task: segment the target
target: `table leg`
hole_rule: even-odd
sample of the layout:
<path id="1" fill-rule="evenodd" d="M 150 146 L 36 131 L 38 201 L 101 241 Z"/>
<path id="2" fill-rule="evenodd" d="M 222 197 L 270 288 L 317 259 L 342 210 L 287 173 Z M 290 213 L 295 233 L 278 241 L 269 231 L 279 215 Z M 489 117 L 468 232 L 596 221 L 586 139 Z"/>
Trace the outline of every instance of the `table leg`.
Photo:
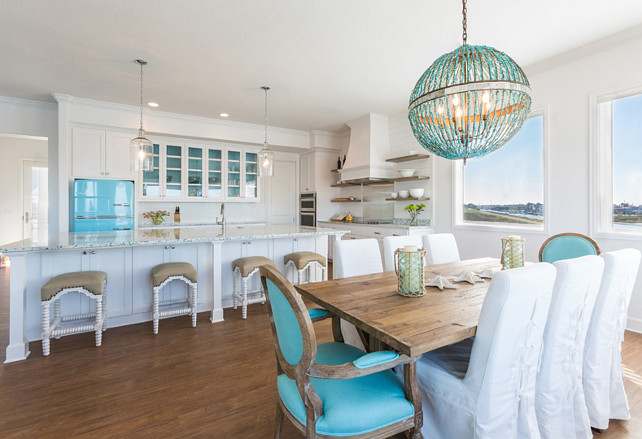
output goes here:
<path id="1" fill-rule="evenodd" d="M 6 349 L 6 354 L 5 363 L 9 363 L 26 359 L 30 353 L 29 348 L 29 344 L 26 334 L 27 305 L 26 294 L 27 256 L 24 254 L 15 254 L 11 256 L 10 283 L 9 324 L 10 329 L 9 334 L 9 344 Z"/>
<path id="2" fill-rule="evenodd" d="M 423 425 L 423 417 L 421 397 L 421 393 L 417 382 L 416 365 L 416 360 L 404 365 L 404 377 L 406 398 L 411 401 L 414 406 L 415 414 L 414 419 L 415 423 L 415 427 L 408 432 L 408 437 L 412 439 L 421 439 L 422 437 L 420 429 Z"/>

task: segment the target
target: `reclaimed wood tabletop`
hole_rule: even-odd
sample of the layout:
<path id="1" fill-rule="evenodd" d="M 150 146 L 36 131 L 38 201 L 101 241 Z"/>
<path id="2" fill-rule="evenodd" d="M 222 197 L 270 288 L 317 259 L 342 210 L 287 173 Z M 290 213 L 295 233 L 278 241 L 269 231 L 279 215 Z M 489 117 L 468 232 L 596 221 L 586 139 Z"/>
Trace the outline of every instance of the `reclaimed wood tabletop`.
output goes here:
<path id="1" fill-rule="evenodd" d="M 397 294 L 397 276 L 393 271 L 300 285 L 295 287 L 303 297 L 325 308 L 335 315 L 351 323 L 364 332 L 404 354 L 413 357 L 462 340 L 475 335 L 484 298 L 490 283 L 489 278 L 474 284 L 463 282 L 456 283 L 457 288 L 440 290 L 435 287 L 427 287 L 426 295 L 419 297 L 405 297 Z M 498 258 L 481 258 L 425 267 L 425 282 L 439 275 L 451 278 L 463 272 L 471 271 L 479 274 L 485 270 L 502 268 Z"/>

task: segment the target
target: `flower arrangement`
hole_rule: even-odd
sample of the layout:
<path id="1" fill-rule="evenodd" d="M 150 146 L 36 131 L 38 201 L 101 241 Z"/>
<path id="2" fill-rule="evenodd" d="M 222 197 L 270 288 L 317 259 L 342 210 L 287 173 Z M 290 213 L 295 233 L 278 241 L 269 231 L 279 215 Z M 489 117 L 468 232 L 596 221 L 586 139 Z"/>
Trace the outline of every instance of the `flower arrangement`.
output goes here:
<path id="1" fill-rule="evenodd" d="M 153 211 L 145 212 L 142 214 L 143 218 L 150 219 L 154 225 L 159 225 L 163 223 L 164 219 L 165 216 L 169 216 L 170 212 L 162 210 L 157 210 L 159 211 Z"/>
<path id="2" fill-rule="evenodd" d="M 403 210 L 407 211 L 410 216 L 411 221 L 410 224 L 412 226 L 416 226 L 417 224 L 417 217 L 422 213 L 426 206 L 426 205 L 422 203 L 417 205 L 411 204 L 407 205 Z"/>

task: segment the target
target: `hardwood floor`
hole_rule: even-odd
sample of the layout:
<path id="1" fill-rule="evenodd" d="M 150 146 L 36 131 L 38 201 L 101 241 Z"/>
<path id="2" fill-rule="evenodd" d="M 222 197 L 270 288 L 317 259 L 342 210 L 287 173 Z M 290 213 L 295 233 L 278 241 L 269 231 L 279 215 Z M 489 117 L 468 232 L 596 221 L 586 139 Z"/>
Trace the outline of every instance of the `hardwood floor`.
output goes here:
<path id="1" fill-rule="evenodd" d="M 43 358 L 40 343 L 30 343 L 31 354 L 27 361 L 0 366 L 0 437 L 5 438 L 226 438 L 265 439 L 273 437 L 276 401 L 275 380 L 275 360 L 269 323 L 265 306 L 253 305 L 248 308 L 248 320 L 241 320 L 241 311 L 225 310 L 225 323 L 209 324 L 207 313 L 200 313 L 197 328 L 191 328 L 189 316 L 161 320 L 159 335 L 153 336 L 151 322 L 106 330 L 102 347 L 95 348 L 93 333 L 83 334 L 52 340 L 51 356 Z M 633 419 L 625 422 L 612 422 L 611 427 L 597 438 L 642 438 L 642 335 L 627 332 L 624 347 L 624 360 L 629 376 L 626 383 Z M 0 271 L 0 358 L 4 359 L 4 352 L 8 339 L 8 270 Z M 331 329 L 328 320 L 315 324 L 318 342 L 331 341 Z M 284 429 L 284 439 L 302 438 L 287 420 Z"/>

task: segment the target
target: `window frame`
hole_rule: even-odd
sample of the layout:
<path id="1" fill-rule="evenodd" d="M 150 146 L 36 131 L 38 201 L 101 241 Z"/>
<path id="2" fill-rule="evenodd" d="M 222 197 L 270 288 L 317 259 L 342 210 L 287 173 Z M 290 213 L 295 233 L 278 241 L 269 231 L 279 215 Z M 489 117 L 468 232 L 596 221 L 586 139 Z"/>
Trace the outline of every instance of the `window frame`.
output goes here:
<path id="1" fill-rule="evenodd" d="M 453 195 L 452 228 L 460 230 L 471 230 L 519 232 L 546 236 L 550 234 L 550 204 L 549 173 L 550 168 L 549 163 L 549 112 L 547 107 L 532 110 L 526 118 L 538 117 L 542 116 L 542 177 L 543 195 L 544 215 L 542 225 L 533 226 L 517 224 L 490 222 L 465 222 L 463 218 L 464 192 L 464 166 L 462 160 L 456 160 L 452 162 L 453 190 Z"/>
<path id="2" fill-rule="evenodd" d="M 590 138 L 591 151 L 590 158 L 590 204 L 589 208 L 590 228 L 591 235 L 597 238 L 629 240 L 642 238 L 642 226 L 639 231 L 628 229 L 614 229 L 613 224 L 613 173 L 612 104 L 614 100 L 642 94 L 642 85 L 623 89 L 608 91 L 590 96 L 590 113 L 591 117 Z"/>

